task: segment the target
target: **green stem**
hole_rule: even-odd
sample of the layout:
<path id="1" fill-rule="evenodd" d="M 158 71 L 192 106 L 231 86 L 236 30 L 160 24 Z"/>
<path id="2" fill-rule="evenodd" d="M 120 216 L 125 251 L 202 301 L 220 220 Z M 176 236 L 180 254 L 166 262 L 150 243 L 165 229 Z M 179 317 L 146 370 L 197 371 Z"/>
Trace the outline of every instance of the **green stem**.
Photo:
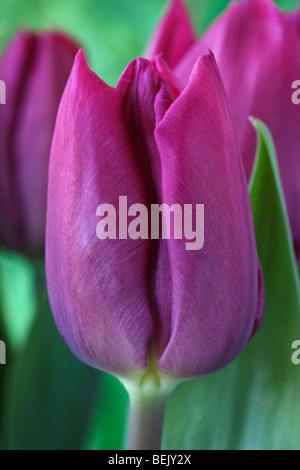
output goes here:
<path id="1" fill-rule="evenodd" d="M 130 392 L 130 421 L 128 441 L 128 450 L 160 450 L 161 448 L 162 435 L 165 407 L 168 393 L 145 393 L 142 391 L 134 391 Z"/>

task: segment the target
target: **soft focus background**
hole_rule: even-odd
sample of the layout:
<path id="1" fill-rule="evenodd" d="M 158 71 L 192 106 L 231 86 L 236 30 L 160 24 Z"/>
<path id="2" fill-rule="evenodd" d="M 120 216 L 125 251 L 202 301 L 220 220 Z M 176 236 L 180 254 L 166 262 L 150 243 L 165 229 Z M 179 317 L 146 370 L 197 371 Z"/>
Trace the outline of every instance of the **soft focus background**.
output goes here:
<path id="1" fill-rule="evenodd" d="M 131 59 L 143 54 L 148 40 L 158 19 L 163 12 L 167 4 L 167 0 L 26 0 L 1 0 L 0 11 L 0 46 L 1 48 L 17 28 L 59 28 L 71 34 L 87 51 L 91 65 L 102 78 L 110 84 L 114 84 L 122 71 Z M 203 31 L 209 24 L 228 4 L 229 0 L 186 0 L 199 33 Z M 278 0 L 277 2 L 282 8 L 289 9 L 297 8 L 297 0 Z"/>
<path id="2" fill-rule="evenodd" d="M 8 346 L 7 366 L 0 366 L 0 396 L 1 404 L 0 427 L 0 448 L 27 449 L 118 449 L 123 446 L 127 415 L 127 396 L 116 380 L 81 365 L 67 350 L 53 324 L 44 287 L 43 264 L 33 264 L 23 257 L 2 250 L 0 261 L 0 300 L 1 306 L 0 339 L 5 339 Z M 246 362 L 240 362 L 239 367 L 231 367 L 215 377 L 183 384 L 172 396 L 168 405 L 164 441 L 165 448 L 181 449 L 222 448 L 228 449 L 285 448 L 300 447 L 299 410 L 291 400 L 280 416 L 282 381 L 291 377 L 288 373 L 279 374 L 281 357 L 276 357 L 276 342 L 263 351 L 259 350 Z M 18 28 L 49 29 L 58 28 L 72 35 L 86 51 L 90 65 L 104 80 L 113 86 L 129 61 L 143 53 L 155 26 L 168 3 L 164 0 L 0 0 L 0 50 Z M 226 6 L 228 0 L 186 0 L 200 34 Z M 262 398 L 259 386 L 251 393 L 245 377 L 250 370 L 261 367 L 261 363 L 265 364 L 260 375 L 266 379 L 268 395 Z M 279 7 L 286 9 L 296 9 L 298 0 L 277 0 Z M 300 393 L 299 381 L 290 380 L 289 386 L 294 396 Z M 267 360 L 273 353 L 275 358 L 272 365 L 278 372 L 273 376 Z M 287 333 L 288 346 L 296 338 Z M 290 324 L 275 325 L 279 332 Z M 261 411 L 266 410 L 269 414 L 264 418 Z M 288 408 L 290 416 L 285 415 Z"/>

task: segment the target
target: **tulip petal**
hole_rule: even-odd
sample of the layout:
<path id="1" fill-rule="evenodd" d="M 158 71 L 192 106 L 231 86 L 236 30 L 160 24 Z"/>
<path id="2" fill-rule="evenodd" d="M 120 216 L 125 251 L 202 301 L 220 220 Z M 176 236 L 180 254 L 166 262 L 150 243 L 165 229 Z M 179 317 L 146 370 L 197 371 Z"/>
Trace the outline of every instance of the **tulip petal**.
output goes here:
<path id="1" fill-rule="evenodd" d="M 118 88 L 122 93 L 124 118 L 135 153 L 140 164 L 150 197 L 151 204 L 158 204 L 162 203 L 161 194 L 161 162 L 154 135 L 157 123 L 162 119 L 170 105 L 175 101 L 171 88 L 178 97 L 179 93 L 173 74 L 161 58 L 157 58 L 151 62 L 145 59 L 140 58 L 131 63 L 123 73 L 118 83 Z M 171 284 L 168 248 L 166 241 L 151 240 L 151 262 L 149 268 L 149 280 L 151 295 L 151 308 L 155 329 L 154 342 L 150 347 L 155 349 L 155 354 L 159 355 L 167 344 L 170 332 L 171 318 L 171 301 L 170 288 Z M 150 203 L 147 209 L 151 212 Z"/>
<path id="2" fill-rule="evenodd" d="M 164 60 L 160 57 L 156 57 L 151 62 L 144 58 L 140 58 L 130 63 L 123 73 L 118 82 L 117 88 L 120 90 L 122 96 L 124 117 L 132 145 L 139 160 L 147 183 L 151 198 L 151 202 L 155 203 L 160 200 L 161 184 L 160 158 L 154 136 L 155 128 L 157 124 L 163 117 L 168 108 L 179 95 L 181 90 L 177 79 Z"/>
<path id="3" fill-rule="evenodd" d="M 153 57 L 151 61 L 155 68 L 157 74 L 161 77 L 162 81 L 165 81 L 169 88 L 174 98 L 177 99 L 180 94 L 183 90 L 183 87 L 177 76 L 175 74 L 171 69 L 167 63 L 161 55 Z"/>
<path id="4" fill-rule="evenodd" d="M 160 85 L 152 63 L 145 59 L 139 58 L 131 63 L 125 70 L 118 83 L 117 87 L 122 94 L 124 118 L 135 153 L 139 161 L 149 189 L 151 199 L 153 203 L 159 197 L 160 189 L 160 160 L 155 141 L 154 136 L 155 125 L 156 121 L 154 107 L 155 99 Z"/>
<path id="5" fill-rule="evenodd" d="M 298 15 L 287 17 L 280 12 L 274 3 L 269 0 L 247 0 L 233 4 L 229 9 L 192 48 L 175 71 L 183 83 L 187 83 L 191 70 L 198 57 L 210 48 L 215 55 L 228 97 L 244 162 L 247 178 L 250 178 L 255 156 L 256 144 L 256 135 L 248 119 L 249 116 L 254 116 L 266 123 L 274 138 L 279 164 L 297 256 L 300 263 L 300 196 L 299 173 L 300 169 L 299 148 L 300 115 L 298 107 L 292 103 L 292 83 L 300 77 L 300 45 L 298 31 Z"/>
<path id="6" fill-rule="evenodd" d="M 286 18 L 287 20 L 297 32 L 300 36 L 300 8 L 298 8 L 298 10 L 294 12 L 290 12 L 286 13 Z"/>
<path id="7" fill-rule="evenodd" d="M 158 363 L 159 370 L 163 373 L 185 378 L 205 375 L 225 366 L 237 356 L 249 340 L 261 317 L 261 286 L 259 282 L 259 269 L 249 195 L 225 94 L 213 55 L 198 59 L 188 85 L 181 95 L 169 109 L 156 131 L 156 139 L 161 158 L 162 172 L 162 192 L 163 202 L 169 204 L 205 204 L 205 243 L 203 249 L 198 251 L 186 251 L 185 240 L 168 240 L 172 285 L 172 324 L 169 342 Z"/>
<path id="8" fill-rule="evenodd" d="M 150 58 L 154 57 L 155 55 L 162 54 L 171 68 L 174 68 L 195 41 L 195 34 L 193 26 L 184 3 L 180 0 L 171 0 L 171 4 L 167 13 L 160 24 L 149 45 L 146 56 Z"/>
<path id="9" fill-rule="evenodd" d="M 146 369 L 148 344 L 154 330 L 150 306 L 148 279 L 148 270 L 150 262 L 150 240 L 98 240 L 96 234 L 96 209 L 101 204 L 111 204 L 118 209 L 120 196 L 128 196 L 128 206 L 137 203 L 148 205 L 148 196 L 138 161 L 133 152 L 124 122 L 120 91 L 105 84 L 88 68 L 82 50 L 78 55 L 60 107 L 51 154 L 49 184 L 49 199 L 47 225 L 47 272 L 50 300 L 58 328 L 73 353 L 88 365 L 124 376 L 130 370 Z"/>

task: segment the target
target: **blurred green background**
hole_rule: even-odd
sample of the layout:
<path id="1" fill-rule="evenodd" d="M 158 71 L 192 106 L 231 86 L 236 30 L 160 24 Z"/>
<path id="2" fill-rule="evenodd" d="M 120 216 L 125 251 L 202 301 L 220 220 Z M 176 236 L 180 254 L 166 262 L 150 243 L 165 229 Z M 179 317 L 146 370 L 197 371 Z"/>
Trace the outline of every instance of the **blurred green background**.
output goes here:
<path id="1" fill-rule="evenodd" d="M 80 448 L 119 449 L 123 442 L 127 416 L 127 395 L 115 379 L 87 368 L 71 356 L 54 327 L 46 296 L 43 275 L 43 267 L 30 263 L 27 259 L 2 250 L 0 261 L 0 295 L 2 310 L 0 326 L 0 337 L 4 330 L 8 348 L 7 367 L 0 366 L 1 407 L 0 426 L 0 448 L 29 449 L 61 449 Z M 114 85 L 128 62 L 143 53 L 156 24 L 169 2 L 162 0 L 0 0 L 0 49 L 4 46 L 18 28 L 49 29 L 57 28 L 67 32 L 86 50 L 91 67 L 109 84 Z M 198 442 L 198 429 L 205 424 L 208 431 L 213 429 L 213 423 L 204 423 L 203 409 L 199 410 L 199 418 L 194 426 L 188 427 L 188 421 L 194 415 L 198 405 L 198 398 L 212 400 L 207 387 L 215 387 L 216 404 L 218 400 L 216 389 L 221 389 L 228 380 L 233 388 L 236 381 L 236 369 L 230 369 L 225 375 L 219 375 L 215 382 L 208 381 L 204 387 L 197 381 L 182 385 L 171 400 L 168 408 L 165 447 L 191 448 L 210 447 L 209 436 L 202 435 L 202 441 Z M 251 448 L 259 447 L 252 434 L 249 439 L 243 426 L 249 419 L 248 412 L 243 409 L 243 399 L 238 395 L 234 400 L 235 415 L 233 422 L 241 436 L 232 434 L 232 440 L 226 440 L 218 430 L 220 438 L 215 441 L 214 448 Z M 228 4 L 228 0 L 186 0 L 200 35 L 209 24 Z M 277 0 L 278 5 L 284 9 L 296 9 L 298 0 Z M 226 429 L 225 411 L 218 424 Z M 276 437 L 276 445 L 282 438 L 284 431 Z M 235 391 L 229 388 L 226 393 L 230 396 Z M 286 447 L 294 445 L 284 441 Z M 281 405 L 275 400 L 274 407 Z"/>
<path id="2" fill-rule="evenodd" d="M 87 51 L 91 65 L 104 80 L 113 85 L 129 61 L 143 54 L 148 40 L 158 19 L 166 7 L 167 0 L 26 0 L 1 0 L 0 11 L 0 47 L 12 35 L 16 28 L 58 28 L 69 32 Z M 186 0 L 199 33 L 203 31 L 209 24 L 228 4 L 229 0 Z M 297 7 L 297 0 L 278 0 L 277 2 L 282 8 L 293 9 Z"/>

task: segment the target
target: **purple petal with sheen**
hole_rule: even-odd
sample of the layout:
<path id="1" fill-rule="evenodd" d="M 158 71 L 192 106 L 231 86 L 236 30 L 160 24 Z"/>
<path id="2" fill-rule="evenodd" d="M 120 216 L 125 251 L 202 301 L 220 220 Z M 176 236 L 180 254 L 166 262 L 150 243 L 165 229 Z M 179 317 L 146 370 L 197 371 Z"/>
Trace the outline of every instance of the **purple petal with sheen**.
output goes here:
<path id="1" fill-rule="evenodd" d="M 134 154 L 123 118 L 122 96 L 119 90 L 111 88 L 102 82 L 87 66 L 82 50 L 78 55 L 60 107 L 51 154 L 49 181 L 49 199 L 47 223 L 47 273 L 49 294 L 56 323 L 71 351 L 84 362 L 97 368 L 123 375 L 129 371 L 147 368 L 148 345 L 154 330 L 150 301 L 150 291 L 148 281 L 148 267 L 150 263 L 151 246 L 149 240 L 98 240 L 96 233 L 97 220 L 96 209 L 101 204 L 111 204 L 118 208 L 118 196 L 128 196 L 128 206 L 136 203 L 148 205 L 148 197 L 138 160 Z"/>
<path id="2" fill-rule="evenodd" d="M 159 370 L 163 373 L 177 377 L 191 377 L 209 374 L 225 366 L 239 354 L 251 337 L 261 319 L 263 304 L 263 291 L 254 235 L 252 216 L 247 186 L 223 87 L 212 55 L 198 59 L 188 85 L 181 95 L 169 109 L 156 130 L 156 138 L 161 158 L 162 172 L 162 191 L 163 201 L 168 204 L 205 204 L 205 245 L 201 251 L 185 251 L 186 240 L 169 240 L 168 245 L 172 284 L 172 322 L 169 342 L 158 363 Z"/>

